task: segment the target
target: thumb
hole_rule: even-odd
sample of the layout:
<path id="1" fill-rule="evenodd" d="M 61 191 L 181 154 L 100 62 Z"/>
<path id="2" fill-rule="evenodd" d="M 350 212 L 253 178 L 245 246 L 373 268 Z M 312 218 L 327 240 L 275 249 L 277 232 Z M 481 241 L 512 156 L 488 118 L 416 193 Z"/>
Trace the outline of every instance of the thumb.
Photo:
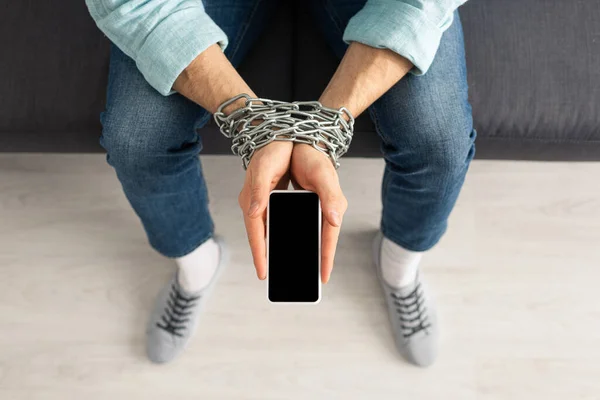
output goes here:
<path id="1" fill-rule="evenodd" d="M 266 208 L 268 203 L 269 194 L 271 190 L 271 180 L 267 173 L 259 171 L 251 176 L 250 189 L 250 203 L 248 211 L 248 217 L 254 218 L 262 215 Z"/>
<path id="2" fill-rule="evenodd" d="M 340 232 L 343 215 L 347 207 L 347 201 L 341 190 L 336 172 L 334 172 L 325 176 L 321 176 L 315 189 L 320 197 L 324 220 L 321 236 L 321 278 L 324 284 L 328 282 L 333 266 L 337 244 Z"/>
<path id="3" fill-rule="evenodd" d="M 332 177 L 332 178 L 320 180 L 320 184 L 315 188 L 320 198 L 324 217 L 330 225 L 337 227 L 341 226 L 343 216 L 347 208 L 347 201 L 340 187 L 337 177 Z"/>

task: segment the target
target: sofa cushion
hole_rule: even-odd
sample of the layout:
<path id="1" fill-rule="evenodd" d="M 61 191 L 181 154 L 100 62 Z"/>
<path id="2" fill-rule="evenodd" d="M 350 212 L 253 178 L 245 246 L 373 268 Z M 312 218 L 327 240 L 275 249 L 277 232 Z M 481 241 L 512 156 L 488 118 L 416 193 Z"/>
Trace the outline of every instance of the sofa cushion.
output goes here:
<path id="1" fill-rule="evenodd" d="M 482 158 L 600 160 L 600 30 L 597 23 L 600 19 L 600 0 L 569 2 L 558 0 L 528 1 L 470 1 L 460 9 L 465 36 L 470 93 L 475 125 L 478 132 L 477 157 Z M 338 63 L 313 27 L 309 13 L 297 4 L 298 24 L 296 44 L 298 64 L 294 82 L 294 96 L 299 99 L 317 99 Z M 359 155 L 379 155 L 378 144 L 368 117 L 361 117 L 356 128 L 357 133 L 350 154 Z M 319 60 L 319 68 L 314 68 L 314 59 Z"/>
<path id="2" fill-rule="evenodd" d="M 600 160 L 600 33 L 597 23 L 600 18 L 600 0 L 569 2 L 558 0 L 525 0 L 521 1 L 471 1 L 461 8 L 465 36 L 471 100 L 478 135 L 477 158 L 561 160 Z M 102 151 L 97 142 L 100 131 L 98 116 L 103 107 L 108 63 L 108 43 L 89 16 L 83 0 L 64 0 L 58 8 L 51 2 L 24 0 L 7 3 L 0 13 L 0 31 L 6 62 L 0 64 L 0 151 Z M 240 72 L 259 95 L 284 100 L 318 98 L 338 63 L 323 40 L 303 3 L 299 1 L 282 1 L 278 12 L 240 68 Z M 363 156 L 379 156 L 379 141 L 366 114 L 357 121 L 355 140 L 348 155 Z M 229 153 L 229 143 L 221 137 L 212 123 L 202 130 L 206 153 Z"/>
<path id="3" fill-rule="evenodd" d="M 0 33 L 4 58 L 0 65 L 0 151 L 46 151 L 77 152 L 102 151 L 98 141 L 101 129 L 98 117 L 104 106 L 108 67 L 109 42 L 96 26 L 82 0 L 61 0 L 60 7 L 54 2 L 20 0 L 7 3 L 0 8 Z M 253 89 L 262 96 L 290 100 L 292 96 L 293 23 L 291 4 L 283 1 L 260 40 L 260 45 L 253 48 L 240 68 L 240 72 Z M 228 152 L 228 143 L 215 132 L 206 133 L 207 151 Z"/>

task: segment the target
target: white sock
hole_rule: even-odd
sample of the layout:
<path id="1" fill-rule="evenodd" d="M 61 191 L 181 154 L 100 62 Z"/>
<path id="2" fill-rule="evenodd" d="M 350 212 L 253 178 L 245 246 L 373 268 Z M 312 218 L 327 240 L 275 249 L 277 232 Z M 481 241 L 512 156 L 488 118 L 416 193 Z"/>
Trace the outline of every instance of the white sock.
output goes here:
<path id="1" fill-rule="evenodd" d="M 179 268 L 178 281 L 181 287 L 188 292 L 198 292 L 207 286 L 211 281 L 218 267 L 220 259 L 220 248 L 216 241 L 211 238 L 198 247 L 190 253 L 182 257 L 176 258 L 175 260 Z"/>
<path id="2" fill-rule="evenodd" d="M 422 252 L 416 252 L 405 249 L 388 239 L 384 237 L 382 242 L 381 253 L 381 262 L 382 276 L 387 284 L 395 288 L 403 287 L 413 283 L 416 280 L 419 264 L 422 257 Z"/>

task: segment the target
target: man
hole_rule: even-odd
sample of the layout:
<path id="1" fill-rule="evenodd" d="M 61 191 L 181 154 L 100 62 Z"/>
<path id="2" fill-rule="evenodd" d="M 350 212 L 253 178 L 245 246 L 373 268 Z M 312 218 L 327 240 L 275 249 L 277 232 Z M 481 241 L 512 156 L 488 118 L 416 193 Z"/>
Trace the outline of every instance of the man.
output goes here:
<path id="1" fill-rule="evenodd" d="M 103 125 L 102 143 L 133 208 L 142 221 L 151 245 L 161 254 L 175 259 L 178 271 L 159 296 L 147 330 L 147 353 L 152 362 L 168 362 L 180 353 L 193 334 L 201 307 L 223 263 L 224 249 L 221 241 L 213 236 L 213 224 L 208 209 L 208 199 L 198 156 L 201 144 L 197 129 L 203 126 L 222 103 L 242 93 L 257 97 L 235 70 L 261 29 L 274 2 L 267 0 L 85 0 L 98 26 L 113 41 L 106 109 L 101 118 Z M 462 30 L 456 9 L 465 0 L 316 0 L 303 2 L 310 7 L 327 40 L 342 62 L 319 100 L 326 108 L 346 107 L 355 117 L 368 109 L 381 139 L 386 166 L 383 178 L 381 232 L 374 240 L 375 262 L 389 310 L 393 334 L 400 351 L 412 364 L 428 366 L 435 360 L 438 328 L 434 305 L 417 269 L 423 253 L 436 244 L 446 229 L 447 218 L 456 201 L 474 151 L 475 133 L 468 101 Z M 286 185 L 289 174 L 304 188 L 319 193 L 324 215 L 322 246 L 322 282 L 329 280 L 342 219 L 347 206 L 333 163 L 323 153 L 306 144 L 275 141 L 255 152 L 247 169 L 245 182 L 239 197 L 258 279 L 266 279 L 264 216 L 270 191 L 279 185 Z M 244 105 L 242 100 L 225 108 L 227 114 Z"/>

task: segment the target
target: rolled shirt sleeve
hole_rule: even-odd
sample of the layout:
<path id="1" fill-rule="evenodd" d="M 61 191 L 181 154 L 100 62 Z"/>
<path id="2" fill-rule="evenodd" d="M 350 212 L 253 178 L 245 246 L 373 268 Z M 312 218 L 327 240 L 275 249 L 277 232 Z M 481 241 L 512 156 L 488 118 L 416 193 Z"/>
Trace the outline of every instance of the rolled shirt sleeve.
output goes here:
<path id="1" fill-rule="evenodd" d="M 198 55 L 210 46 L 216 43 L 224 50 L 228 43 L 227 36 L 206 13 L 201 0 L 85 0 L 91 15 L 102 32 L 118 47 L 135 61 L 138 68 L 150 85 L 163 95 L 173 94 L 172 86 L 179 75 Z"/>
<path id="2" fill-rule="evenodd" d="M 392 50 L 412 62 L 414 67 L 411 72 L 417 75 L 425 74 L 433 61 L 438 48 L 442 34 L 452 23 L 454 11 L 467 0 L 368 0 L 363 8 L 350 20 L 343 37 L 344 41 L 348 43 L 355 41 L 377 48 L 384 48 Z"/>

